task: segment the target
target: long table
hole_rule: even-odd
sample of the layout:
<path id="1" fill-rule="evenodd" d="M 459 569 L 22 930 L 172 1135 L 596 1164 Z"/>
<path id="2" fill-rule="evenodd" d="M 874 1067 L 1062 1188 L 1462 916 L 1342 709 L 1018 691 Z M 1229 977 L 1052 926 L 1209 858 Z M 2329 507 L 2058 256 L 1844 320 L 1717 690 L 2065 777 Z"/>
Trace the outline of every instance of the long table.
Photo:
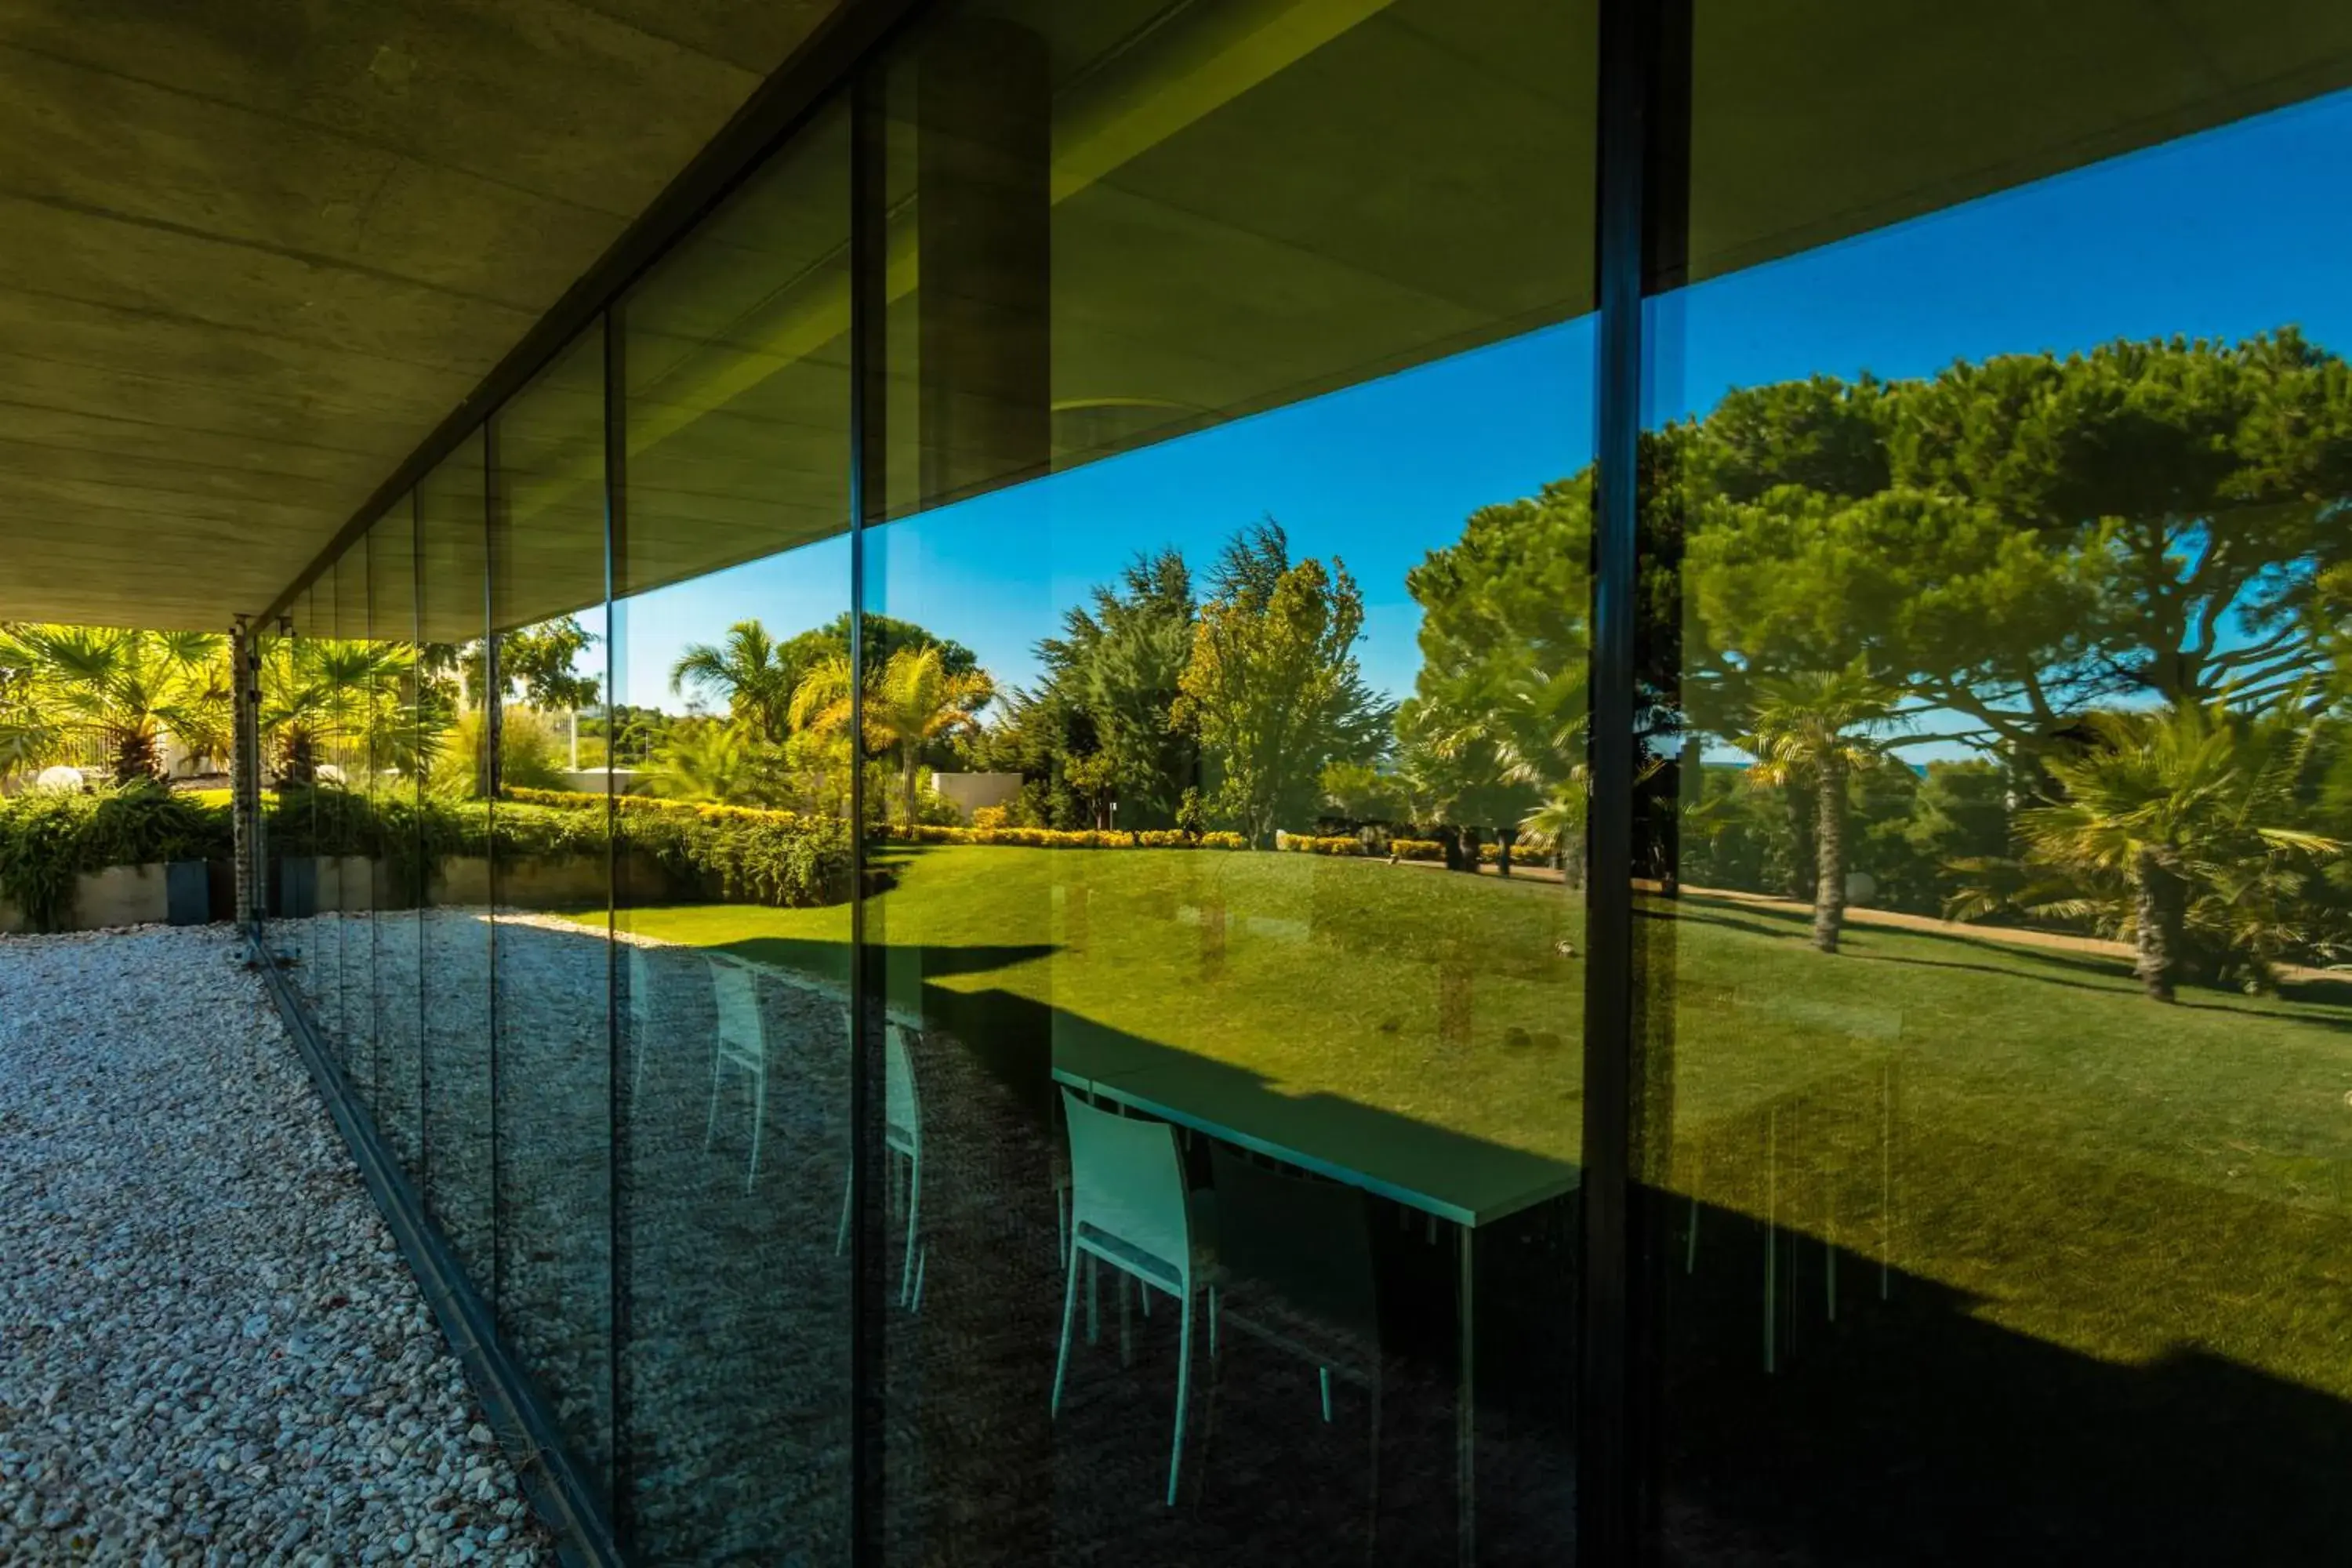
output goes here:
<path id="1" fill-rule="evenodd" d="M 1580 1185 L 1580 1168 L 1377 1110 L 1329 1093 L 1289 1095 L 1233 1065 L 1120 1036 L 1077 1030 L 1055 1040 L 1053 1079 L 1090 1100 L 1152 1117 L 1405 1205 L 1457 1228 L 1459 1370 L 1456 1442 L 1458 1534 L 1461 1563 L 1475 1562 L 1475 1237 L 1479 1228 L 1571 1192 Z"/>

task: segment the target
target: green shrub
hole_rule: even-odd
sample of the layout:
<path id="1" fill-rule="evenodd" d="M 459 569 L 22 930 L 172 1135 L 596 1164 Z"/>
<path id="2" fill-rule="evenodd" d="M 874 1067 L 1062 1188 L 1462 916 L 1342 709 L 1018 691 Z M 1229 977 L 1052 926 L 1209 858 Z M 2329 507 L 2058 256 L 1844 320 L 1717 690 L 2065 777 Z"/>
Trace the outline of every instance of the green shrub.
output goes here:
<path id="1" fill-rule="evenodd" d="M 1359 857 L 1365 853 L 1362 841 L 1351 836 L 1316 837 L 1286 833 L 1282 837 L 1280 847 L 1285 851 L 1337 857 Z"/>
<path id="2" fill-rule="evenodd" d="M 417 901 L 446 858 L 496 855 L 523 860 L 607 855 L 610 829 L 605 795 L 524 790 L 493 803 L 404 791 L 371 795 L 318 784 L 265 796 L 266 836 L 273 856 L 364 857 L 383 863 L 394 897 Z M 180 794 L 137 787 L 92 795 L 32 794 L 0 801 L 0 897 L 18 906 L 34 930 L 58 930 L 70 919 L 77 875 L 111 866 L 186 859 L 226 859 L 234 852 L 226 792 Z M 794 908 L 837 901 L 848 896 L 852 857 L 846 825 L 788 813 L 678 804 L 621 796 L 625 841 L 683 883 L 713 888 L 721 896 Z"/>
<path id="3" fill-rule="evenodd" d="M 919 825 L 911 829 L 894 823 L 880 837 L 919 843 L 986 845 L 1051 848 L 1127 848 L 1140 847 L 1239 850 L 1249 847 L 1242 835 L 1227 832 L 1208 833 L 1193 838 L 1178 830 L 1064 830 L 1023 826 L 972 827 Z"/>
<path id="4" fill-rule="evenodd" d="M 231 847 L 227 810 L 151 785 L 138 785 L 85 795 L 38 791 L 0 801 L 0 896 L 16 904 L 33 931 L 61 930 L 72 914 L 78 876 L 111 866 L 227 857 Z"/>

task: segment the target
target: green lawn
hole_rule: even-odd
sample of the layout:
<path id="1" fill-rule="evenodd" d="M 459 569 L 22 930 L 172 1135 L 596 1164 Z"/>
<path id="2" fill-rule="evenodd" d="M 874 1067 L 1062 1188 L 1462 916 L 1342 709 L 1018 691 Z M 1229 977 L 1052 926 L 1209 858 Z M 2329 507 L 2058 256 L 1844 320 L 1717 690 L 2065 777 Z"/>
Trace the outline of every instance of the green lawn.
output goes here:
<path id="1" fill-rule="evenodd" d="M 2145 1002 L 2121 964 L 1965 936 L 1851 928 L 1841 957 L 1812 952 L 1798 919 L 1689 898 L 1643 925 L 1648 969 L 1675 1005 L 1648 1069 L 1674 1135 L 1654 1144 L 1660 1184 L 1724 1211 L 1776 1220 L 1962 1294 L 1981 1319 L 2106 1361 L 2144 1362 L 2191 1346 L 2340 1396 L 2352 1397 L 2352 1007 L 2336 989 L 2278 1001 L 2198 992 L 2172 1009 Z M 961 1035 L 1048 1031 L 1057 1042 L 1117 1036 L 1207 1063 L 1245 1104 L 1304 1106 L 1318 1138 L 1409 1129 L 1407 1164 L 1498 1149 L 1569 1169 L 1578 1160 L 1581 991 L 1581 908 L 1558 886 L 1291 855 L 939 847 L 899 857 L 897 886 L 869 902 L 869 936 L 885 948 L 893 1002 L 951 1019 Z M 637 910 L 624 922 L 649 935 L 838 974 L 848 910 L 708 907 Z M 1748 1271 L 1753 1260 L 1706 1249 L 1708 1268 Z"/>

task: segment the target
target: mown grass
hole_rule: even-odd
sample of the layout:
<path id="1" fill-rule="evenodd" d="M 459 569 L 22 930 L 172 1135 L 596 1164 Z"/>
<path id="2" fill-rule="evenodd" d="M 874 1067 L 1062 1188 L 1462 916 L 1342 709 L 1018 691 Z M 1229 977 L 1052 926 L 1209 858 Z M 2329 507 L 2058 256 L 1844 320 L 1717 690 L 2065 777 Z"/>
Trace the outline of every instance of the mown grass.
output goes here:
<path id="1" fill-rule="evenodd" d="M 1643 910 L 1654 1181 L 1714 1210 L 1764 1219 L 1947 1288 L 1984 1321 L 2108 1362 L 2144 1363 L 2192 1348 L 2349 1399 L 2352 1385 L 2352 990 L 2318 985 L 2282 999 L 2191 992 L 2174 1008 L 2147 1003 L 2120 963 L 2005 945 L 1989 937 L 1850 928 L 1841 956 L 1813 952 L 1797 917 L 1687 898 Z M 896 885 L 866 906 L 894 1003 L 919 1008 L 925 986 L 978 1004 L 1003 1000 L 1007 1020 L 1077 1020 L 1215 1060 L 1287 1097 L 1332 1099 L 1571 1166 L 1579 1159 L 1583 960 L 1581 907 L 1559 886 L 1310 857 L 943 847 L 897 856 Z M 849 911 L 704 906 L 632 910 L 623 922 L 653 936 L 839 973 Z"/>

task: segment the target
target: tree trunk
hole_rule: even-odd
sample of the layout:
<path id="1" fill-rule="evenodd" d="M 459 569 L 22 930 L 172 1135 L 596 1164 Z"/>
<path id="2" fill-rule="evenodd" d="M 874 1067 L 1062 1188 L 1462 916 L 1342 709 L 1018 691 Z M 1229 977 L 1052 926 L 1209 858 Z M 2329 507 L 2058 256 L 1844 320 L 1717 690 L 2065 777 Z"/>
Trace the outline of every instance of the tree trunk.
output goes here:
<path id="1" fill-rule="evenodd" d="M 1478 829 L 1466 827 L 1461 830 L 1462 843 L 1462 869 L 1476 875 L 1480 869 L 1482 836 Z"/>
<path id="2" fill-rule="evenodd" d="M 918 791 L 918 759 L 910 751 L 902 762 L 902 782 L 906 824 L 910 828 L 915 825 Z"/>
<path id="3" fill-rule="evenodd" d="M 1461 870 L 1462 859 L 1460 837 L 1456 829 L 1449 826 L 1440 826 L 1435 830 L 1435 835 L 1443 848 L 1444 863 L 1448 870 Z"/>
<path id="4" fill-rule="evenodd" d="M 2136 972 L 2149 999 L 2168 1004 L 2175 1001 L 2175 977 L 2180 956 L 2183 890 L 2179 878 L 2164 862 L 2157 850 L 2144 847 L 2136 854 L 2132 872 L 2136 900 Z"/>
<path id="5" fill-rule="evenodd" d="M 1498 850 L 1498 875 L 1507 879 L 1512 873 L 1512 850 L 1517 833 L 1515 828 L 1504 827 L 1497 829 L 1496 835 Z"/>
<path id="6" fill-rule="evenodd" d="M 1818 873 L 1819 855 L 1814 820 L 1820 809 L 1818 784 L 1809 778 L 1792 778 L 1781 787 L 1790 840 L 1784 893 L 1792 900 L 1804 900 L 1812 893 L 1805 879 L 1808 868 Z"/>
<path id="7" fill-rule="evenodd" d="M 1815 837 L 1818 876 L 1813 900 L 1813 943 L 1822 953 L 1836 953 L 1844 913 L 1846 868 L 1845 842 L 1845 771 L 1841 763 L 1832 761 L 1822 763 L 1816 783 L 1818 804 Z"/>

